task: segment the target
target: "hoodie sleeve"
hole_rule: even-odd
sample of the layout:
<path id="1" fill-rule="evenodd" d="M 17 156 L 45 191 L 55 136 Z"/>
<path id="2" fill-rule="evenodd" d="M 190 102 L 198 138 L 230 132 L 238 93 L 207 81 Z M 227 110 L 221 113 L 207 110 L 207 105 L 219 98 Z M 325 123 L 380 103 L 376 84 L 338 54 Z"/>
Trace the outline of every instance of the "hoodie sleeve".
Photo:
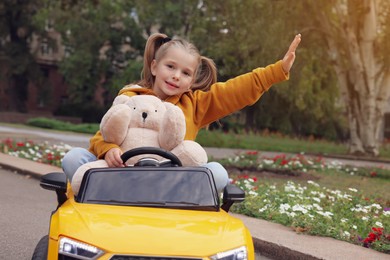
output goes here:
<path id="1" fill-rule="evenodd" d="M 200 128 L 241 109 L 247 106 L 252 105 L 257 102 L 260 98 L 272 85 L 288 79 L 289 75 L 284 72 L 282 66 L 282 61 L 276 63 L 263 68 L 258 68 L 250 72 L 231 79 L 226 82 L 219 82 L 212 85 L 210 90 L 205 92 L 201 91 L 194 92 L 196 102 L 195 103 L 195 120 Z"/>
<path id="2" fill-rule="evenodd" d="M 104 159 L 105 154 L 111 149 L 114 148 L 120 148 L 119 146 L 113 143 L 109 143 L 105 142 L 102 135 L 100 131 L 98 131 L 90 140 L 90 142 L 89 151 L 97 156 L 98 159 Z"/>

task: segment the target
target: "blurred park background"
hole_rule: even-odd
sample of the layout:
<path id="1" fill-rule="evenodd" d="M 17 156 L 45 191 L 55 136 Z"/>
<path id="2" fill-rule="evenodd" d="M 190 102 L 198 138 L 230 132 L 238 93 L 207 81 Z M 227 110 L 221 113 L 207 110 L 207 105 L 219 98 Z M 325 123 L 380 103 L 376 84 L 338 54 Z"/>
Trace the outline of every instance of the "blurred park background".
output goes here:
<path id="1" fill-rule="evenodd" d="M 143 51 L 147 37 L 154 32 L 161 32 L 173 37 L 183 37 L 194 43 L 203 55 L 212 58 L 217 65 L 219 81 L 224 81 L 232 77 L 275 62 L 283 57 L 296 33 L 302 33 L 302 40 L 289 80 L 271 88 L 257 103 L 210 126 L 209 130 L 239 134 L 285 136 L 307 140 L 324 140 L 342 145 L 349 154 L 379 156 L 390 140 L 390 1 L 370 0 L 302 0 L 298 1 L 278 0 L 168 0 L 162 1 L 138 0 L 4 0 L 0 4 L 0 122 L 24 123 L 33 118 L 57 119 L 74 123 L 90 123 L 97 124 L 121 88 L 140 79 Z"/>

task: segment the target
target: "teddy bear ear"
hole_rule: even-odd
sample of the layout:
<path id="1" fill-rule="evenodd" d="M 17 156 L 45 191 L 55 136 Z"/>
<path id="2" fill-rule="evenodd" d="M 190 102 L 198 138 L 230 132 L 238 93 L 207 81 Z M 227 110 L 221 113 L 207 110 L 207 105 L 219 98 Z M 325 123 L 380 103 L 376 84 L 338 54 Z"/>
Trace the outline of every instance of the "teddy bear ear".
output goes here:
<path id="1" fill-rule="evenodd" d="M 120 104 L 126 104 L 130 99 L 130 97 L 126 95 L 119 95 L 114 99 L 113 104 L 113 106 Z"/>

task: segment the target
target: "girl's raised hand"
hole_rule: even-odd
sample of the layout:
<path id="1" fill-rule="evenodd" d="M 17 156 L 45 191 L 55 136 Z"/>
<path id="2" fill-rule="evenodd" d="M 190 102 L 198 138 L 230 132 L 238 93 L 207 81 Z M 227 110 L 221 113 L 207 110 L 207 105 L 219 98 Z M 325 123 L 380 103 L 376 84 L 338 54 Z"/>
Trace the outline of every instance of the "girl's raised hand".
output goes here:
<path id="1" fill-rule="evenodd" d="M 282 61 L 282 66 L 285 73 L 288 73 L 290 70 L 295 60 L 295 52 L 301 40 L 301 34 L 297 34 L 292 42 L 289 47 L 289 48 Z"/>

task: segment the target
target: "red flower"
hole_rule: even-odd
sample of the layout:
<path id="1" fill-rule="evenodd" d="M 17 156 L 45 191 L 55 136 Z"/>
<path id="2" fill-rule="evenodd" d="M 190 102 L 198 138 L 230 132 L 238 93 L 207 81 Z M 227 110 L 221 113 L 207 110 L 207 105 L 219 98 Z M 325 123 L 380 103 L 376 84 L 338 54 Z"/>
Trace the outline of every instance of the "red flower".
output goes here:
<path id="1" fill-rule="evenodd" d="M 374 232 L 370 232 L 366 238 L 363 241 L 365 247 L 368 247 L 370 243 L 375 242 L 373 241 L 379 240 L 383 233 L 383 228 L 373 227 L 372 226 L 372 231 Z"/>
<path id="2" fill-rule="evenodd" d="M 284 165 L 288 164 L 288 160 L 284 159 L 283 159 L 280 164 L 281 166 L 285 166 Z"/>
<path id="3" fill-rule="evenodd" d="M 380 234 L 381 236 L 383 232 L 383 228 L 373 227 L 372 229 L 374 232 L 375 233 L 380 236 Z"/>
<path id="4" fill-rule="evenodd" d="M 373 171 L 373 172 L 370 173 L 371 178 L 372 177 L 376 177 L 377 175 L 377 173 Z"/>
<path id="5" fill-rule="evenodd" d="M 247 151 L 246 154 L 249 155 L 256 155 L 259 153 L 256 151 Z"/>
<path id="6" fill-rule="evenodd" d="M 52 153 L 48 153 L 47 156 L 48 161 L 49 160 L 53 160 L 54 158 Z"/>
<path id="7" fill-rule="evenodd" d="M 20 142 L 18 142 L 15 144 L 19 147 L 24 147 L 25 146 L 24 143 Z"/>

